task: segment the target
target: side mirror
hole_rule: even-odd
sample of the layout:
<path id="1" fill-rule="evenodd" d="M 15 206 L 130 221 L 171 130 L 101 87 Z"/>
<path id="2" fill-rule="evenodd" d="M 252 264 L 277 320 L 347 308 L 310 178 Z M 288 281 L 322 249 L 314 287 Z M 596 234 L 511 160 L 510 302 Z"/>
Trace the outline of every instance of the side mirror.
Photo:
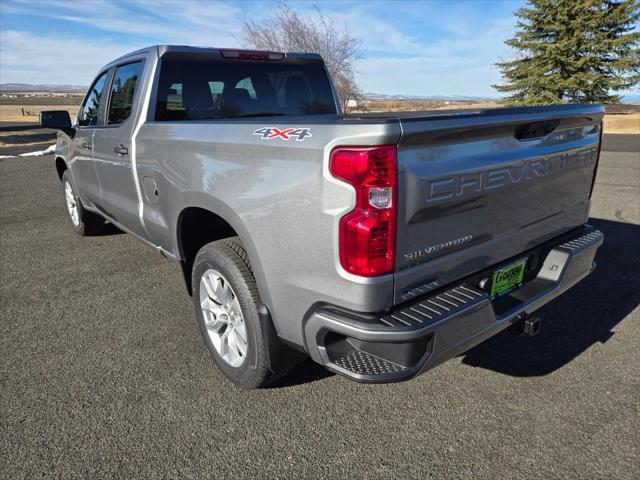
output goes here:
<path id="1" fill-rule="evenodd" d="M 68 111 L 64 110 L 58 110 L 56 111 L 44 111 L 40 112 L 40 126 L 43 128 L 48 128 L 52 129 L 61 130 L 67 132 L 71 130 L 71 120 Z"/>

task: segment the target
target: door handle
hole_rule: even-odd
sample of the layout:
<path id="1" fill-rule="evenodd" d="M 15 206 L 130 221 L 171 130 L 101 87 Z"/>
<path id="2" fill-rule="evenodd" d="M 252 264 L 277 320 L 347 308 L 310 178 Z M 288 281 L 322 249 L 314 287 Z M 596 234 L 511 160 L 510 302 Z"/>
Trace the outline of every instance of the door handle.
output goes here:
<path id="1" fill-rule="evenodd" d="M 114 148 L 114 152 L 119 155 L 127 155 L 128 153 L 128 148 L 121 144 L 120 145 Z"/>
<path id="2" fill-rule="evenodd" d="M 82 146 L 83 148 L 88 149 L 92 149 L 92 144 L 90 143 L 83 143 Z"/>

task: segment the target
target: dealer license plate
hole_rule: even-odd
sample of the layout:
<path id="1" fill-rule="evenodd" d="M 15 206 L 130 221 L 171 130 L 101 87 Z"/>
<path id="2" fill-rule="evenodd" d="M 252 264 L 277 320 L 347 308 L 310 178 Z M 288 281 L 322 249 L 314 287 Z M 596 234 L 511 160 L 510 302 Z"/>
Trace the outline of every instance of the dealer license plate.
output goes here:
<path id="1" fill-rule="evenodd" d="M 492 277 L 491 298 L 503 295 L 522 285 L 522 284 L 527 258 L 522 258 L 494 272 Z"/>

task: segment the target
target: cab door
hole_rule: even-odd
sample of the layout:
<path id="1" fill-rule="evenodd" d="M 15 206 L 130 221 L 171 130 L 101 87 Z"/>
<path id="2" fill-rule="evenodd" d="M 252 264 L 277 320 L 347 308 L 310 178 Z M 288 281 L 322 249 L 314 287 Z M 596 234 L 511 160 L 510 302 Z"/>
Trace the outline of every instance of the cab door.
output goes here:
<path id="1" fill-rule="evenodd" d="M 93 140 L 93 158 L 101 188 L 100 204 L 105 213 L 121 225 L 141 237 L 147 238 L 138 213 L 138 197 L 131 156 L 131 139 L 135 125 L 136 116 L 133 107 L 139 104 L 135 101 L 140 95 L 140 87 L 143 65 L 143 59 L 119 65 L 115 68 L 110 87 L 104 127 L 96 130 Z"/>
<path id="2" fill-rule="evenodd" d="M 107 70 L 98 75 L 86 95 L 77 117 L 75 132 L 71 141 L 71 148 L 69 161 L 71 166 L 71 170 L 77 191 L 82 201 L 86 205 L 100 204 L 100 187 L 93 161 L 93 139 L 96 129 L 100 126 L 105 104 L 106 91 L 110 71 Z"/>

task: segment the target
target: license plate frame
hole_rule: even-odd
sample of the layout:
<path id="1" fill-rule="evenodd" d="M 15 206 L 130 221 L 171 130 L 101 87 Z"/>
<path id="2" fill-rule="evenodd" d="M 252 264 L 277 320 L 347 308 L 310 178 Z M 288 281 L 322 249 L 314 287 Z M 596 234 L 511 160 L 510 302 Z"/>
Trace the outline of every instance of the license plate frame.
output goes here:
<path id="1" fill-rule="evenodd" d="M 522 286 L 524 277 L 525 269 L 527 261 L 527 257 L 522 257 L 512 262 L 507 265 L 496 270 L 492 274 L 491 281 L 491 289 L 490 296 L 492 299 L 498 297 L 503 296 Z"/>

